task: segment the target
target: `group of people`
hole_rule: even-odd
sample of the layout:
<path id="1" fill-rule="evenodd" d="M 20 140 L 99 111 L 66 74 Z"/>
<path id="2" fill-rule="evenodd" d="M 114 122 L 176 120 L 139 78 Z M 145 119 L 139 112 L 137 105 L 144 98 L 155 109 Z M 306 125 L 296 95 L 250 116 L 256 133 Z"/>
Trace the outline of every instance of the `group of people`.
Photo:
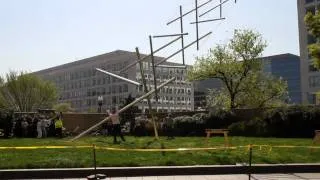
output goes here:
<path id="1" fill-rule="evenodd" d="M 20 113 L 11 114 L 7 113 L 2 113 L 0 118 L 2 119 L 2 128 L 4 131 L 3 136 L 8 137 L 37 138 L 56 137 L 62 137 L 62 130 L 63 126 L 62 117 L 62 113 L 51 115 L 43 113 L 24 113 L 26 114 Z"/>
<path id="2" fill-rule="evenodd" d="M 57 114 L 53 113 L 44 113 L 41 112 L 37 113 L 0 113 L 0 130 L 0 134 L 4 134 L 5 137 L 39 138 L 54 137 L 63 137 L 63 120 L 62 113 Z M 122 141 L 126 141 L 121 131 L 121 126 L 120 122 L 119 113 L 115 108 L 110 109 L 112 110 L 107 110 L 107 116 L 110 117 L 109 120 L 103 127 L 104 131 L 113 136 L 113 143 L 118 144 L 117 137 L 118 135 Z M 168 115 L 163 122 L 160 122 L 161 129 L 164 130 L 169 139 L 174 139 L 173 124 L 173 119 L 170 113 Z M 145 123 L 137 123 L 135 127 L 135 131 L 146 131 L 146 127 L 144 127 Z M 2 128 L 3 132 L 1 132 Z"/>

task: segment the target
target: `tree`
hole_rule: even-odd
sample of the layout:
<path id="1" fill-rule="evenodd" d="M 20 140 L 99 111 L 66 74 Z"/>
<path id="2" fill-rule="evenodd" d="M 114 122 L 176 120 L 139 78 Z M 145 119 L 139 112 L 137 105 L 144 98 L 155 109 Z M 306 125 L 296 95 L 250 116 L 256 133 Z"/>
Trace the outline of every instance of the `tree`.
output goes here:
<path id="1" fill-rule="evenodd" d="M 45 81 L 33 74 L 20 72 L 22 73 L 13 72 L 7 73 L 5 77 L 0 77 L 0 109 L 9 110 L 19 111 L 23 111 L 27 112 L 32 111 L 38 108 L 51 108 L 53 104 L 57 102 L 57 89 L 55 85 L 49 81 Z"/>
<path id="2" fill-rule="evenodd" d="M 133 130 L 135 126 L 135 114 L 139 111 L 137 106 L 133 106 L 129 108 L 126 111 L 121 114 L 120 115 L 121 119 L 125 122 L 130 122 L 130 132 L 133 132 Z M 120 108 L 122 108 L 133 102 L 136 99 L 132 97 L 130 93 L 129 96 L 126 98 L 124 103 L 122 107 Z"/>
<path id="3" fill-rule="evenodd" d="M 309 33 L 311 35 L 315 38 L 315 42 L 309 45 L 308 46 L 308 50 L 311 57 L 313 61 L 313 64 L 315 68 L 320 69 L 320 14 L 317 10 L 315 14 L 310 13 L 312 12 L 307 13 L 304 19 Z"/>
<path id="4" fill-rule="evenodd" d="M 290 98 L 288 97 L 287 82 L 283 80 L 282 79 L 282 78 L 275 77 L 269 74 L 267 74 L 263 72 L 259 72 L 251 77 L 251 81 L 250 81 L 246 84 L 244 92 L 241 95 L 239 99 L 240 101 L 240 106 L 246 108 L 258 108 L 271 107 L 275 106 L 276 107 L 284 105 L 288 100 Z"/>
<path id="5" fill-rule="evenodd" d="M 69 103 L 61 103 L 54 105 L 53 108 L 54 109 L 58 112 L 73 112 L 74 110 L 71 106 L 71 104 Z"/>
<path id="6" fill-rule="evenodd" d="M 216 78 L 222 81 L 223 86 L 221 90 L 213 90 L 209 91 L 208 102 L 209 107 L 216 106 L 231 109 L 242 107 L 262 107 L 268 105 L 284 95 L 286 91 L 286 87 L 284 82 L 269 75 L 262 73 L 262 66 L 261 61 L 259 58 L 266 46 L 266 42 L 262 39 L 261 35 L 250 30 L 236 30 L 233 37 L 227 45 L 218 45 L 214 48 L 210 50 L 208 55 L 197 59 L 196 63 L 188 72 L 188 80 L 203 80 L 211 78 Z"/>

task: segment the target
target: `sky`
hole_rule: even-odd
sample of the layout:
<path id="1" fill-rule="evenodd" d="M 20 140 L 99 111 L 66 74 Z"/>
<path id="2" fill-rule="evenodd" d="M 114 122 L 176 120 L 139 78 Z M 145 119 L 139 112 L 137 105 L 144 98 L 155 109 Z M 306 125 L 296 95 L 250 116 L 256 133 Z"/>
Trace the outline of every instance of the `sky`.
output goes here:
<path id="1" fill-rule="evenodd" d="M 184 13 L 194 8 L 195 0 L 49 0 L 30 0 L 26 1 L 20 0 L 0 0 L 0 76 L 12 70 L 19 71 L 35 71 L 98 55 L 117 50 L 135 51 L 135 47 L 139 47 L 140 51 L 146 54 L 150 53 L 149 40 L 149 35 L 160 35 L 180 33 L 180 25 L 179 21 L 167 26 L 167 22 L 179 16 L 179 6 L 182 5 Z M 236 4 L 231 0 L 223 5 L 222 14 L 225 20 L 199 24 L 199 32 L 200 36 L 208 32 L 213 32 L 210 36 L 200 42 L 200 50 L 196 51 L 196 46 L 192 46 L 186 50 L 186 63 L 193 65 L 196 57 L 206 55 L 209 49 L 218 44 L 225 44 L 232 36 L 234 29 L 251 29 L 260 33 L 267 42 L 268 46 L 262 55 L 266 56 L 287 53 L 299 55 L 299 44 L 297 6 L 296 0 L 237 0 Z M 195 14 L 192 13 L 184 18 L 184 31 L 189 33 L 185 38 L 185 46 L 196 39 L 195 26 L 189 23 L 195 21 Z M 178 50 L 181 46 L 180 41 L 155 55 L 166 57 Z M 153 38 L 153 45 L 155 49 L 172 40 L 172 38 Z M 219 18 L 219 8 L 198 19 L 202 20 Z M 215 0 L 198 10 L 200 14 L 220 3 L 219 0 Z M 181 62 L 181 54 L 171 58 L 172 62 Z M 208 0 L 199 0 L 200 5 Z"/>

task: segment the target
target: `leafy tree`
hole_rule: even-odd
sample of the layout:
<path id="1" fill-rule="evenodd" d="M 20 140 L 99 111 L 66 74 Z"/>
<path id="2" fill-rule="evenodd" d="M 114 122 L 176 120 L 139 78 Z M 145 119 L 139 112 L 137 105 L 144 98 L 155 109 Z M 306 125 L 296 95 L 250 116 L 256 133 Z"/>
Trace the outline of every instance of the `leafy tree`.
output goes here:
<path id="1" fill-rule="evenodd" d="M 311 35 L 315 38 L 316 42 L 309 45 L 308 48 L 309 53 L 313 61 L 313 64 L 315 68 L 320 69 L 320 14 L 317 10 L 315 14 L 310 13 L 312 12 L 307 13 L 304 19 L 309 33 Z"/>
<path id="2" fill-rule="evenodd" d="M 258 108 L 271 107 L 275 106 L 276 107 L 284 105 L 289 99 L 288 95 L 287 86 L 287 82 L 281 79 L 282 78 L 275 77 L 269 74 L 266 74 L 262 72 L 261 72 L 251 76 L 251 82 L 250 80 L 248 84 L 246 84 L 245 90 L 240 97 L 240 103 L 241 107 L 250 108 Z"/>
<path id="3" fill-rule="evenodd" d="M 224 107 L 228 109 L 232 109 L 242 107 L 262 107 L 268 105 L 283 96 L 286 91 L 286 86 L 284 81 L 262 73 L 262 68 L 261 61 L 259 58 L 266 46 L 266 42 L 262 39 L 261 35 L 250 30 L 236 30 L 233 37 L 227 45 L 218 45 L 213 49 L 211 49 L 208 55 L 197 59 L 196 63 L 188 72 L 188 76 L 189 80 L 203 80 L 211 78 L 216 78 L 222 81 L 223 86 L 221 90 L 213 90 L 209 91 L 208 101 L 208 105 L 212 107 L 213 106 Z"/>
<path id="4" fill-rule="evenodd" d="M 5 77 L 0 77 L 0 109 L 8 110 L 21 111 L 26 111 L 26 112 L 34 110 L 38 108 L 51 108 L 53 104 L 57 102 L 57 89 L 55 85 L 48 81 L 45 81 L 34 75 L 35 74 L 26 73 L 8 72 Z"/>
<path id="5" fill-rule="evenodd" d="M 74 110 L 71 106 L 71 104 L 69 103 L 61 103 L 54 105 L 53 108 L 54 109 L 58 112 L 73 112 Z"/>

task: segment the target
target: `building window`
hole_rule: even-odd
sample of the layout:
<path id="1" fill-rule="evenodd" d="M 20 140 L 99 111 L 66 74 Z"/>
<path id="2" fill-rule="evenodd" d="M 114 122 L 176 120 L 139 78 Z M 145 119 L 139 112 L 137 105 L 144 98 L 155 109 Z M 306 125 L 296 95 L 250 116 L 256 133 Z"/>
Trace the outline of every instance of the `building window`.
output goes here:
<path id="1" fill-rule="evenodd" d="M 320 76 L 310 76 L 309 79 L 309 87 L 313 88 L 318 87 L 320 87 Z"/>
<path id="2" fill-rule="evenodd" d="M 305 4 L 313 3 L 315 1 L 313 0 L 305 0 Z"/>
<path id="3" fill-rule="evenodd" d="M 112 96 L 112 104 L 117 104 L 117 97 L 116 96 Z"/>
<path id="4" fill-rule="evenodd" d="M 106 79 L 106 83 L 109 84 L 110 84 L 110 76 L 108 76 L 104 79 Z"/>
<path id="5" fill-rule="evenodd" d="M 318 69 L 314 67 L 315 66 L 311 64 L 310 66 L 309 64 L 309 72 L 315 72 L 320 71 Z"/>
<path id="6" fill-rule="evenodd" d="M 129 85 L 125 84 L 123 86 L 123 92 L 128 92 L 128 86 Z"/>
<path id="7" fill-rule="evenodd" d="M 316 95 L 314 94 L 309 93 L 307 94 L 308 102 L 311 104 L 316 104 Z"/>
<path id="8" fill-rule="evenodd" d="M 120 84 L 118 88 L 119 88 L 119 93 L 122 93 L 122 86 Z"/>

